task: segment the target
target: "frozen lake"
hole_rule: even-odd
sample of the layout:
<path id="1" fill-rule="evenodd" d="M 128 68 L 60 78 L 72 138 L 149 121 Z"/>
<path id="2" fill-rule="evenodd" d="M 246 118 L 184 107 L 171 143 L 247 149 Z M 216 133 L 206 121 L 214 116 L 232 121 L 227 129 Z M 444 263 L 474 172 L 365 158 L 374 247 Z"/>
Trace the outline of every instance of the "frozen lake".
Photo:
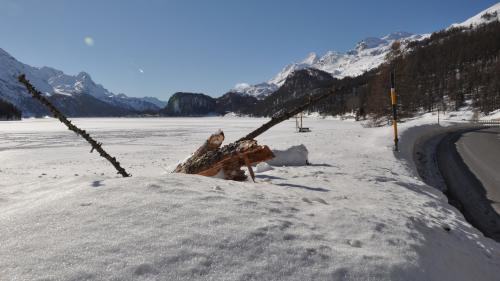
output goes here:
<path id="1" fill-rule="evenodd" d="M 218 129 L 225 131 L 226 143 L 236 140 L 264 123 L 268 119 L 211 117 L 207 118 L 153 118 L 149 119 L 103 118 L 73 119 L 74 123 L 86 130 L 134 176 L 121 179 L 110 164 L 96 154 L 90 154 L 90 145 L 53 119 L 31 119 L 18 122 L 0 122 L 0 280 L 226 280 L 496 280 L 500 264 L 499 246 L 469 225 L 458 211 L 449 205 L 441 193 L 422 183 L 403 161 L 393 157 L 391 127 L 364 128 L 357 122 L 307 118 L 304 124 L 312 129 L 311 133 L 295 133 L 295 120 L 286 121 L 258 137 L 258 142 L 279 150 L 303 143 L 308 149 L 311 166 L 279 167 L 257 174 L 256 183 L 226 181 L 220 179 L 170 173 L 177 163 L 185 158 Z"/>

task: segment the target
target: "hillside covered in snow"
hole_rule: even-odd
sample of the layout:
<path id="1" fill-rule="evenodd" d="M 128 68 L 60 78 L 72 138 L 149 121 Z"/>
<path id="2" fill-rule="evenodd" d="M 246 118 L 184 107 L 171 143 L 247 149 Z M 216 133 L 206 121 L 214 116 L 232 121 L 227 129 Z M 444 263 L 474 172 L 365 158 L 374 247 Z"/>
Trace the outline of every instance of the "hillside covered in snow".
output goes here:
<path id="1" fill-rule="evenodd" d="M 494 21 L 499 21 L 500 19 L 500 3 L 497 3 L 474 16 L 460 23 L 456 23 L 451 25 L 450 28 L 455 28 L 462 27 L 467 28 L 471 27 L 473 28 L 482 25 L 490 23 Z"/>

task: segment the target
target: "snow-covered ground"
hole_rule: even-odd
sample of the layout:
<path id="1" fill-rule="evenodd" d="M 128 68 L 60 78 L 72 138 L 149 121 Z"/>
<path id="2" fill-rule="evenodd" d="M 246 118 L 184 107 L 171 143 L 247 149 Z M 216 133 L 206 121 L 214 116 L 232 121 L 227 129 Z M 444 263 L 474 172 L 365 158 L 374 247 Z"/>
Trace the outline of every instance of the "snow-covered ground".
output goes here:
<path id="1" fill-rule="evenodd" d="M 286 121 L 257 138 L 260 143 L 281 150 L 304 143 L 309 152 L 310 166 L 277 167 L 257 174 L 257 183 L 224 181 L 220 179 L 169 173 L 178 161 L 183 159 L 219 128 L 224 130 L 227 141 L 235 140 L 262 124 L 265 118 L 205 118 L 131 119 L 74 119 L 75 123 L 103 142 L 109 153 L 116 157 L 133 177 L 120 179 L 109 164 L 95 154 L 89 154 L 90 147 L 54 119 L 33 119 L 16 122 L 0 122 L 0 280 L 349 280 L 498 280 L 500 273 L 500 246 L 470 226 L 456 209 L 450 206 L 440 192 L 426 185 L 416 176 L 409 163 L 392 153 L 391 128 L 363 128 L 360 123 L 307 117 L 304 125 L 312 129 L 311 133 L 295 133 L 295 120 Z M 401 130 L 436 119 L 431 115 L 401 125 Z M 402 139 L 402 153 L 409 151 L 413 140 L 407 137 Z"/>

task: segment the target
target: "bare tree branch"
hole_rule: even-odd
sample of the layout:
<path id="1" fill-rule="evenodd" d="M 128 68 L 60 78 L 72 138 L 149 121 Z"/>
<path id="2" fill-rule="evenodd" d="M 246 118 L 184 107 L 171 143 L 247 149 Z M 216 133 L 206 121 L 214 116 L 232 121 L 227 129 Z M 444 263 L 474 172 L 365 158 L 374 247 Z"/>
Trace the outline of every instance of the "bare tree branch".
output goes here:
<path id="1" fill-rule="evenodd" d="M 86 131 L 79 128 L 73 124 L 46 98 L 38 91 L 34 87 L 26 78 L 27 77 L 23 74 L 18 77 L 19 82 L 21 82 L 27 89 L 30 94 L 41 103 L 48 108 L 55 118 L 57 118 L 64 124 L 72 131 L 84 138 L 92 147 L 91 151 L 96 150 L 100 156 L 104 158 L 110 162 L 118 172 L 120 174 L 124 177 L 130 177 L 131 175 L 126 172 L 124 168 L 122 168 L 116 158 L 111 156 L 102 148 L 102 144 L 94 140 Z"/>

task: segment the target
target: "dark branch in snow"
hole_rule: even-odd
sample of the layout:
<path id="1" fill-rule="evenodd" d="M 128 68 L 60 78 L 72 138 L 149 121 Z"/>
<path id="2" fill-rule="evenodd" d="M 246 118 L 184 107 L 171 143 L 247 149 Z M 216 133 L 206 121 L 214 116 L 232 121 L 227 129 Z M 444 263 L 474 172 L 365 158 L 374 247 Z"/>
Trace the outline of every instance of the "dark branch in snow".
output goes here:
<path id="1" fill-rule="evenodd" d="M 68 129 L 74 132 L 84 138 L 92 147 L 91 152 L 95 150 L 99 153 L 99 155 L 109 161 L 114 167 L 123 177 L 127 177 L 132 176 L 125 171 L 125 170 L 116 159 L 116 158 L 109 155 L 102 147 L 102 143 L 95 141 L 86 131 L 79 128 L 73 124 L 46 98 L 37 90 L 34 87 L 26 78 L 27 77 L 23 74 L 18 77 L 19 82 L 20 82 L 26 87 L 31 96 L 48 108 L 55 118 L 57 118 L 68 127 Z"/>

